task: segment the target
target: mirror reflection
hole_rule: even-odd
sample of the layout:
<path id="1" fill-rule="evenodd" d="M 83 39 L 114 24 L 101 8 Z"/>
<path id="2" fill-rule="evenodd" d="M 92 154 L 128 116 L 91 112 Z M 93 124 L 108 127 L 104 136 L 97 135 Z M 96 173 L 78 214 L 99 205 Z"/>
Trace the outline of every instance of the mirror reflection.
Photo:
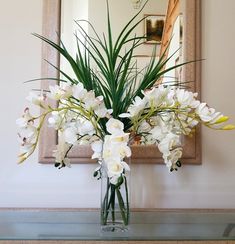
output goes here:
<path id="1" fill-rule="evenodd" d="M 173 56 L 167 64 L 165 68 L 167 68 L 183 62 L 183 19 L 184 0 L 149 0 L 139 16 L 139 19 L 146 17 L 135 29 L 132 36 L 146 36 L 146 38 L 143 42 L 135 51 L 137 69 L 141 70 L 145 68 L 153 55 L 157 59 L 163 54 L 165 53 L 166 57 Z M 77 50 L 76 38 L 74 36 L 74 32 L 85 44 L 85 40 L 76 23 L 77 20 L 86 20 L 84 21 L 79 21 L 79 23 L 87 33 L 89 36 L 95 36 L 91 26 L 85 21 L 89 21 L 94 26 L 95 30 L 100 37 L 107 33 L 106 0 L 96 0 L 95 5 L 93 0 L 69 0 L 71 1 L 62 0 L 61 16 L 61 38 L 69 52 L 75 57 Z M 111 22 L 113 38 L 115 40 L 120 32 L 126 24 L 141 8 L 144 4 L 145 1 L 135 0 L 110 0 L 109 2 Z M 169 72 L 159 82 L 184 81 L 182 67 Z M 73 73 L 70 69 L 69 65 L 61 57 L 61 69 L 68 73 L 73 77 Z M 154 47 L 156 47 L 156 51 L 153 53 Z M 165 51 L 168 44 L 169 48 Z M 126 48 L 128 49 L 128 44 Z"/>

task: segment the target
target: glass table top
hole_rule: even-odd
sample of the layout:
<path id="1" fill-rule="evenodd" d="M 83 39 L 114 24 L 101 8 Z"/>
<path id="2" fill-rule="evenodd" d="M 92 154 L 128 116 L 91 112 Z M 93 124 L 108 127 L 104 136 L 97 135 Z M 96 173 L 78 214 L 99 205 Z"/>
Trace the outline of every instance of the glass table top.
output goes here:
<path id="1" fill-rule="evenodd" d="M 132 211 L 131 216 L 131 223 L 128 232 L 108 233 L 103 233 L 100 228 L 99 221 L 99 210 L 72 210 L 0 210 L 0 240 L 112 240 L 201 240 L 235 240 L 235 211 L 202 211 L 198 210 L 190 211 Z"/>

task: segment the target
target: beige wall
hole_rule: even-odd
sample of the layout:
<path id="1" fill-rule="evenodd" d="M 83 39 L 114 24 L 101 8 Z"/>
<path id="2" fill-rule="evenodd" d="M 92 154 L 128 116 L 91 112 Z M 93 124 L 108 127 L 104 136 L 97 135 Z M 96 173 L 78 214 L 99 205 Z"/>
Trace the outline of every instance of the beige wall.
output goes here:
<path id="1" fill-rule="evenodd" d="M 0 207 L 99 207 L 99 185 L 91 174 L 96 165 L 80 165 L 74 166 L 70 169 L 57 170 L 51 165 L 45 166 L 37 164 L 37 154 L 21 166 L 16 165 L 16 157 L 17 149 L 15 119 L 19 116 L 26 103 L 24 98 L 30 88 L 37 87 L 37 82 L 23 86 L 22 81 L 40 76 L 40 64 L 41 60 L 40 47 L 40 42 L 31 36 L 31 32 L 41 32 L 41 25 L 42 17 L 41 12 L 42 0 L 0 0 L 0 76 L 2 88 L 0 98 L 1 109 L 0 132 L 1 137 L 0 144 Z M 132 203 L 133 207 L 214 208 L 235 208 L 235 179 L 234 175 L 235 169 L 235 132 L 219 132 L 203 129 L 203 161 L 201 166 L 185 166 L 177 173 L 169 174 L 164 166 L 160 165 L 153 166 L 141 165 L 132 167 L 132 176 L 133 182 L 132 193 Z M 235 0 L 202 0 L 202 25 L 202 48 L 203 57 L 207 59 L 202 64 L 202 99 L 218 109 L 229 115 L 235 120 L 234 98 L 235 84 L 235 70 L 234 65 L 235 47 L 234 42 L 235 30 L 232 26 L 234 21 L 235 11 Z"/>

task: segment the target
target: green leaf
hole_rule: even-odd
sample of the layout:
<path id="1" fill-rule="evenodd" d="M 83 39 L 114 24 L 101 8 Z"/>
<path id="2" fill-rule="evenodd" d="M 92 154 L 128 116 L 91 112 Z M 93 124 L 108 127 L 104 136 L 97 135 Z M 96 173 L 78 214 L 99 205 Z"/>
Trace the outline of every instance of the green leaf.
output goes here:
<path id="1" fill-rule="evenodd" d="M 117 187 L 116 190 L 116 192 L 117 196 L 120 209 L 122 218 L 125 225 L 128 225 L 128 220 L 126 214 L 126 210 L 125 205 L 120 191 Z"/>

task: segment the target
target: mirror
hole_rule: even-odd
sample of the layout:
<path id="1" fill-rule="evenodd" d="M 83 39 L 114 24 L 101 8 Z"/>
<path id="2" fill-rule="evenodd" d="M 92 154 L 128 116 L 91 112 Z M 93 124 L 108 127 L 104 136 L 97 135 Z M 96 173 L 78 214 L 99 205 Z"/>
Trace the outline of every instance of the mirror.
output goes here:
<path id="1" fill-rule="evenodd" d="M 163 53 L 171 38 L 170 45 L 166 55 L 171 56 L 179 47 L 183 47 L 174 56 L 171 60 L 170 66 L 186 61 L 200 59 L 200 0 L 150 0 L 139 17 L 146 15 L 146 19 L 140 24 L 136 30 L 137 35 L 147 35 L 147 41 L 136 50 L 136 61 L 139 68 L 145 67 L 150 59 L 153 47 L 153 43 L 157 45 L 156 54 L 156 58 Z M 73 41 L 73 34 L 76 27 L 74 20 L 83 18 L 88 20 L 94 24 L 97 32 L 101 35 L 106 28 L 106 6 L 104 0 L 96 0 L 96 4 L 88 4 L 93 1 L 83 0 L 44 0 L 44 16 L 43 35 L 53 40 L 58 43 L 59 39 L 56 31 L 60 34 L 65 45 L 71 53 L 74 53 L 76 45 Z M 112 23 L 112 30 L 115 38 L 122 28 L 138 10 L 133 8 L 132 1 L 128 0 L 110 0 L 110 11 Z M 200 62 L 196 62 L 175 70 L 163 78 L 161 82 L 167 82 L 171 79 L 175 80 L 190 81 L 190 89 L 200 93 Z M 54 130 L 45 126 L 42 131 L 39 148 L 39 163 L 53 163 L 52 151 L 55 147 L 57 140 L 57 135 Z M 197 164 L 201 163 L 200 134 L 200 128 L 197 128 L 194 138 L 185 139 L 184 151 L 182 163 Z M 155 146 L 134 146 L 132 149 L 132 163 L 158 163 L 162 162 L 161 155 Z M 90 158 L 91 152 L 89 147 L 85 146 L 80 146 L 71 150 L 70 157 L 72 163 L 89 163 L 93 162 Z M 64 61 L 59 56 L 57 52 L 47 45 L 43 43 L 43 58 L 56 65 L 61 65 L 62 69 L 69 73 L 69 68 Z M 42 68 L 42 77 L 59 77 L 58 71 L 43 61 Z M 46 89 L 51 82 L 42 81 L 42 88 Z M 83 27 L 90 33 L 92 29 L 85 23 Z"/>
<path id="2" fill-rule="evenodd" d="M 170 0 L 149 0 L 142 11 L 137 18 L 136 22 L 145 17 L 146 19 L 141 22 L 135 29 L 132 36 L 141 36 L 146 35 L 146 40 L 144 40 L 144 44 L 136 48 L 134 53 L 138 70 L 144 69 L 149 62 L 153 52 L 153 48 L 156 47 L 155 59 L 158 59 L 159 55 L 162 55 L 166 47 L 169 45 L 169 50 L 166 56 L 173 56 L 167 64 L 165 68 L 167 68 L 176 64 L 184 61 L 183 56 L 183 43 L 182 30 L 180 35 L 180 27 L 183 28 L 183 9 L 186 0 L 180 0 L 174 1 Z M 92 1 L 84 0 L 61 0 L 61 38 L 66 47 L 73 57 L 76 57 L 77 44 L 74 32 L 82 42 L 85 43 L 85 38 L 81 32 L 79 25 L 81 25 L 88 35 L 96 38 L 93 30 L 87 23 L 79 20 L 89 21 L 94 27 L 96 32 L 102 40 L 104 33 L 107 38 L 107 26 L 106 1 L 102 0 L 96 0 L 95 4 L 92 4 Z M 140 9 L 144 4 L 145 1 L 138 1 L 139 5 L 136 7 L 131 0 L 122 0 L 116 1 L 113 0 L 109 1 L 113 40 L 115 41 L 123 28 L 128 22 Z M 61 69 L 72 77 L 74 76 L 68 62 L 61 57 L 60 64 Z M 169 72 L 162 82 L 170 82 L 171 80 L 175 81 L 176 70 L 174 70 Z M 80 50 L 85 48 L 81 45 L 80 45 Z M 131 44 L 126 46 L 127 51 Z M 181 51 L 176 52 L 179 48 Z M 122 13 L 121 19 L 120 17 L 120 13 Z M 177 71 L 180 73 L 181 69 Z"/>

